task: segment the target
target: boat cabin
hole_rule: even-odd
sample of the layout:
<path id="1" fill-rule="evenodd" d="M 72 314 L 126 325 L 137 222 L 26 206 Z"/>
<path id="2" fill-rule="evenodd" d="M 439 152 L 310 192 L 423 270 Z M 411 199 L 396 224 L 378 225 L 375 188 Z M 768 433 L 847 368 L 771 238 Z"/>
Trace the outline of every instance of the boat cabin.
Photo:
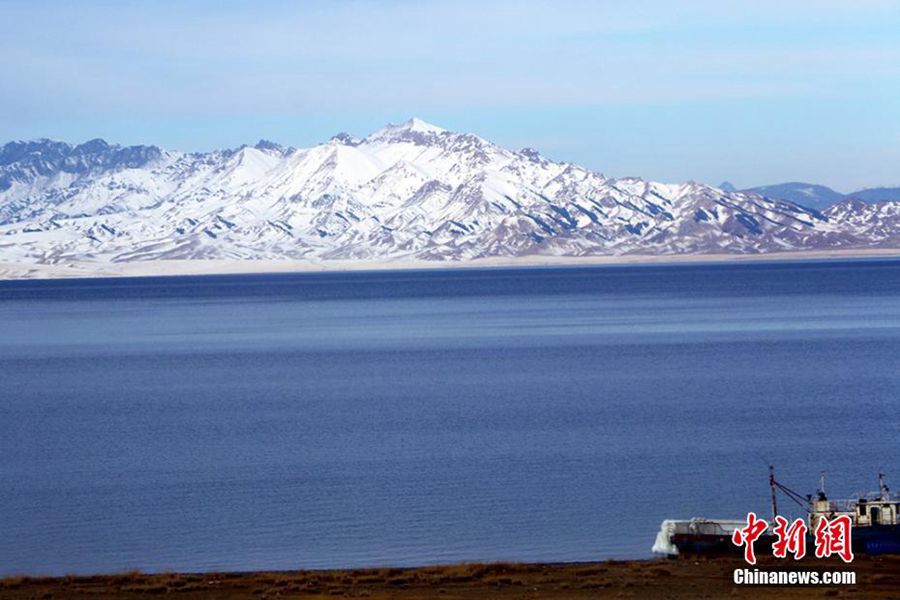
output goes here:
<path id="1" fill-rule="evenodd" d="M 810 531 L 814 531 L 820 519 L 824 517 L 829 519 L 844 515 L 849 516 L 854 527 L 887 526 L 900 525 L 900 498 L 894 497 L 885 483 L 883 475 L 879 474 L 879 491 L 862 497 L 846 500 L 829 500 L 824 491 L 824 481 L 820 487 L 816 500 L 812 501 L 809 516 L 809 525 Z"/>

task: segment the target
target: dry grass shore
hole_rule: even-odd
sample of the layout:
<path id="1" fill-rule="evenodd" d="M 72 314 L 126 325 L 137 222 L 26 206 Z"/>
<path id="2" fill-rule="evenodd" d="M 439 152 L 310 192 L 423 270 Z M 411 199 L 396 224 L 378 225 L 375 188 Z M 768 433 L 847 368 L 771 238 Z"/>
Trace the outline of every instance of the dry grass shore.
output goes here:
<path id="1" fill-rule="evenodd" d="M 138 573 L 50 578 L 10 577 L 0 580 L 0 600 L 13 598 L 118 599 L 156 598 L 166 595 L 189 599 L 335 598 L 480 600 L 484 599 L 695 598 L 900 598 L 900 557 L 859 557 L 853 564 L 811 559 L 802 562 L 761 560 L 760 570 L 854 570 L 857 575 L 857 584 L 850 586 L 737 586 L 732 581 L 733 570 L 746 566 L 738 559 L 696 559 L 628 561 L 564 564 L 467 564 L 429 567 L 307 571 L 185 574 L 169 573 L 146 575 Z"/>

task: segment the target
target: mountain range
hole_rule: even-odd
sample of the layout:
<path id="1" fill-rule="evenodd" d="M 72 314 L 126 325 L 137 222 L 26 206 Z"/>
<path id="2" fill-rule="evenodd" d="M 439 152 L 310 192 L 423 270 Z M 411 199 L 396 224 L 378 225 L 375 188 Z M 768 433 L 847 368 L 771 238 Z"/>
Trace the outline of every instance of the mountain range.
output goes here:
<path id="1" fill-rule="evenodd" d="M 847 199 L 854 199 L 870 203 L 886 201 L 900 201 L 900 187 L 884 187 L 863 189 L 847 194 L 843 194 L 823 185 L 801 182 L 787 182 L 785 183 L 747 188 L 744 191 L 772 198 L 791 201 L 807 207 L 819 210 L 823 210 L 835 203 Z M 729 182 L 724 182 L 718 187 L 727 191 L 737 191 Z"/>
<path id="2" fill-rule="evenodd" d="M 342 133 L 314 147 L 299 150 L 263 140 L 253 146 L 199 153 L 169 151 L 155 146 L 117 146 L 98 139 L 77 145 L 48 140 L 11 142 L 0 148 L 0 263 L 26 268 L 30 265 L 106 265 L 142 261 L 222 259 L 231 260 L 291 260 L 325 264 L 331 261 L 465 261 L 490 257 L 721 254 L 750 254 L 810 250 L 900 248 L 900 201 L 870 203 L 844 197 L 822 210 L 754 191 L 730 191 L 694 182 L 667 184 L 635 178 L 612 178 L 578 165 L 548 159 L 534 149 L 508 150 L 471 133 L 455 133 L 414 118 L 401 124 L 387 126 L 361 139 Z"/>

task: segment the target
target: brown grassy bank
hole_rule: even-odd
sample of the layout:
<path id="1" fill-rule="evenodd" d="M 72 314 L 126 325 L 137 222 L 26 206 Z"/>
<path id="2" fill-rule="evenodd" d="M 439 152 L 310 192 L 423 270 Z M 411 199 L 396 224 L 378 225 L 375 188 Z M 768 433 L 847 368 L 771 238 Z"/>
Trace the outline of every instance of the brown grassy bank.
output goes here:
<path id="1" fill-rule="evenodd" d="M 148 575 L 138 573 L 50 578 L 28 577 L 8 577 L 0 581 L 0 598 L 133 599 L 166 596 L 190 599 L 285 598 L 453 599 L 674 598 L 900 598 L 900 557 L 862 558 L 848 566 L 839 562 L 808 560 L 798 564 L 791 561 L 761 561 L 760 569 L 854 570 L 857 574 L 856 586 L 808 586 L 804 587 L 738 586 L 732 583 L 733 569 L 744 566 L 739 560 L 725 559 L 621 561 L 570 564 L 470 564 L 409 568 L 190 574 L 170 573 Z"/>

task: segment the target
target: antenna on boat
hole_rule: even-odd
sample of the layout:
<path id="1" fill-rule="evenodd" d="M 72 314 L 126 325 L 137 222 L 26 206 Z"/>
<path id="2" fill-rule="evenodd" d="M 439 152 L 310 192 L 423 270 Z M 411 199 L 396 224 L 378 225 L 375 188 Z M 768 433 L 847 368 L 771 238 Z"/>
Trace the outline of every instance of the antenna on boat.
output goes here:
<path id="1" fill-rule="evenodd" d="M 883 472 L 878 472 L 879 485 L 879 489 L 883 500 L 884 499 L 888 499 L 890 491 L 888 487 L 885 482 L 885 476 Z"/>
<path id="2" fill-rule="evenodd" d="M 778 514 L 777 506 L 776 489 L 776 482 L 774 474 L 774 465 L 770 464 L 769 467 L 769 481 L 771 492 L 772 513 L 773 517 L 773 524 Z"/>
<path id="3" fill-rule="evenodd" d="M 821 500 L 826 498 L 825 483 L 825 472 L 824 470 L 820 472 L 820 480 L 818 493 Z"/>

